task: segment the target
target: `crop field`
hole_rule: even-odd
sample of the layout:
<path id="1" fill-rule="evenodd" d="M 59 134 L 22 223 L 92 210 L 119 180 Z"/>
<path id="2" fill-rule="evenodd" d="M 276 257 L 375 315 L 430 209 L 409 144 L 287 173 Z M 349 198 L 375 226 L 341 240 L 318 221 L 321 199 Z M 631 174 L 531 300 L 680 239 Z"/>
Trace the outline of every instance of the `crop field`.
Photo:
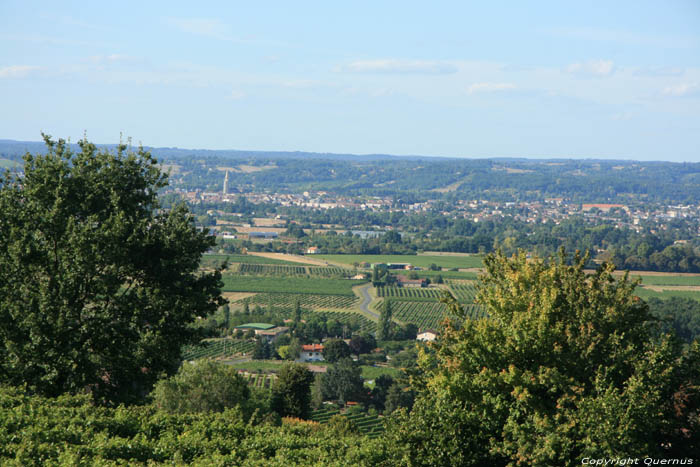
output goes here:
<path id="1" fill-rule="evenodd" d="M 327 295 L 339 295 L 354 296 L 352 287 L 367 282 L 360 280 L 330 279 L 295 277 L 244 276 L 229 274 L 225 274 L 223 277 L 224 286 L 222 290 L 226 292 L 249 292 L 272 293 L 310 294 Z"/>
<path id="2" fill-rule="evenodd" d="M 204 358 L 210 358 L 229 357 L 251 353 L 254 349 L 255 343 L 249 340 L 235 339 L 217 339 L 204 341 L 198 346 L 185 346 L 183 349 L 183 360 L 189 361 Z"/>
<path id="3" fill-rule="evenodd" d="M 366 435 L 371 438 L 378 438 L 384 431 L 384 426 L 381 418 L 376 415 L 371 415 L 362 412 L 356 413 L 342 413 L 336 409 L 320 409 L 314 411 L 311 415 L 311 420 L 320 423 L 327 423 L 332 416 L 340 414 L 353 422 L 361 433 Z"/>
<path id="4" fill-rule="evenodd" d="M 315 276 L 328 277 L 340 277 L 349 275 L 352 271 L 348 269 L 342 268 L 335 266 L 331 266 L 329 267 L 307 267 L 307 274 Z"/>
<path id="5" fill-rule="evenodd" d="M 442 321 L 448 315 L 448 309 L 446 305 L 440 302 L 399 301 L 391 298 L 393 317 L 402 322 L 416 324 L 421 329 L 437 329 Z M 483 310 L 478 305 L 470 304 L 463 304 L 469 318 L 475 319 L 484 316 Z M 375 309 L 380 310 L 383 305 L 383 301 L 379 301 Z"/>
<path id="6" fill-rule="evenodd" d="M 242 306 L 247 299 L 250 305 L 272 306 L 281 308 L 286 307 L 291 309 L 298 299 L 300 307 L 310 309 L 343 309 L 352 308 L 359 300 L 357 296 L 331 295 L 299 294 L 286 293 L 261 293 L 246 299 L 237 300 L 233 304 Z"/>
<path id="7" fill-rule="evenodd" d="M 277 377 L 275 374 L 263 374 L 243 372 L 239 372 L 239 375 L 243 377 L 247 382 L 249 386 L 261 389 L 266 389 L 271 390 Z"/>
<path id="8" fill-rule="evenodd" d="M 238 267 L 238 272 L 242 274 L 257 275 L 293 276 L 299 276 L 306 275 L 306 267 L 297 265 L 278 265 L 256 264 L 243 263 Z"/>
<path id="9" fill-rule="evenodd" d="M 345 277 L 351 270 L 338 267 L 309 267 L 302 265 L 285 265 L 257 264 L 243 263 L 238 265 L 237 272 L 242 274 L 255 275 L 292 276 L 316 276 L 332 278 L 335 277 Z"/>
<path id="10" fill-rule="evenodd" d="M 457 300 L 461 303 L 474 303 L 474 299 L 476 294 L 476 288 L 474 283 L 451 281 L 449 284 L 450 289 Z"/>
<path id="11" fill-rule="evenodd" d="M 408 263 L 423 268 L 427 268 L 432 264 L 440 265 L 443 269 L 456 268 L 479 268 L 483 267 L 481 257 L 477 255 L 471 256 L 440 256 L 406 255 L 316 255 L 314 256 L 324 260 L 351 265 L 355 263 L 365 262 L 374 263 Z"/>
<path id="12" fill-rule="evenodd" d="M 236 263 L 251 264 L 264 264 L 297 265 L 302 263 L 281 260 L 251 255 L 233 254 L 205 254 L 202 258 L 202 267 L 212 267 L 226 261 L 230 264 Z"/>
<path id="13" fill-rule="evenodd" d="M 432 299 L 437 300 L 442 296 L 443 290 L 436 288 L 410 288 L 386 286 L 376 287 L 377 295 L 378 297 L 397 298 L 413 298 Z"/>
<path id="14" fill-rule="evenodd" d="M 418 275 L 418 277 L 425 278 L 429 278 L 433 281 L 437 276 L 441 276 L 444 279 L 473 280 L 478 279 L 479 272 L 465 271 L 451 271 L 447 270 L 435 271 L 424 269 L 416 271 L 400 270 L 393 270 L 392 273 L 403 275 L 407 275 L 414 273 Z"/>
<path id="15" fill-rule="evenodd" d="M 317 316 L 321 314 L 325 315 L 326 319 L 334 319 L 343 324 L 349 323 L 356 324 L 359 328 L 359 330 L 373 333 L 376 332 L 377 327 L 376 323 L 363 315 L 358 313 L 341 311 L 337 312 L 333 311 L 313 311 L 315 312 L 303 313 L 302 315 L 305 319 L 312 315 Z"/>

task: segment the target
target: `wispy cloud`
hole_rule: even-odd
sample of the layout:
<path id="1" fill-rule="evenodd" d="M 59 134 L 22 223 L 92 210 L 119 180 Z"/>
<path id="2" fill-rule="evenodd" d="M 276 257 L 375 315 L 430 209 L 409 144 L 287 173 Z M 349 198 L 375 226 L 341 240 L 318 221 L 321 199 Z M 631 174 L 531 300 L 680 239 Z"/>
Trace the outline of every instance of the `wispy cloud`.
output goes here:
<path id="1" fill-rule="evenodd" d="M 121 62 L 134 61 L 135 58 L 127 55 L 121 54 L 112 54 L 108 55 L 98 55 L 89 57 L 90 62 L 99 64 L 106 63 L 112 63 Z"/>
<path id="2" fill-rule="evenodd" d="M 352 62 L 337 67 L 333 70 L 337 72 L 356 73 L 379 73 L 402 74 L 448 74 L 455 73 L 459 70 L 454 64 L 442 61 L 410 60 L 394 59 L 377 59 L 373 60 L 360 60 Z"/>
<path id="3" fill-rule="evenodd" d="M 167 17 L 165 22 L 176 29 L 186 33 L 239 44 L 251 44 L 273 46 L 288 46 L 289 44 L 283 42 L 252 37 L 240 37 L 234 35 L 231 26 L 215 18 L 181 18 Z"/>
<path id="4" fill-rule="evenodd" d="M 615 72 L 615 66 L 613 61 L 609 60 L 596 60 L 580 63 L 575 63 L 568 65 L 565 69 L 566 73 L 597 76 L 608 76 Z"/>
<path id="5" fill-rule="evenodd" d="M 468 89 L 468 94 L 497 92 L 513 90 L 517 87 L 511 83 L 497 83 L 483 82 L 481 83 L 475 83 L 471 85 Z"/>
<path id="6" fill-rule="evenodd" d="M 1 68 L 0 69 L 0 78 L 19 78 L 24 77 L 28 75 L 33 72 L 41 69 L 42 68 L 37 66 L 19 65 L 13 65 Z"/>
<path id="7" fill-rule="evenodd" d="M 231 40 L 234 38 L 230 36 L 230 29 L 218 19 L 192 18 L 166 18 L 166 22 L 177 29 L 187 33 L 220 39 L 221 40 Z"/>
<path id="8" fill-rule="evenodd" d="M 682 83 L 675 85 L 669 86 L 663 89 L 662 92 L 663 95 L 673 97 L 684 97 L 691 96 L 700 95 L 700 85 L 697 83 Z"/>
<path id="9" fill-rule="evenodd" d="M 247 94 L 239 90 L 233 90 L 227 97 L 228 99 L 233 100 L 238 100 L 242 99 L 247 96 Z"/>
<path id="10" fill-rule="evenodd" d="M 563 28 L 554 28 L 543 31 L 547 34 L 563 38 L 597 42 L 614 42 L 626 44 L 670 48 L 685 48 L 698 46 L 698 38 L 693 36 L 679 36 L 665 35 L 643 34 L 624 30 L 580 27 L 580 28 L 565 27 Z"/>

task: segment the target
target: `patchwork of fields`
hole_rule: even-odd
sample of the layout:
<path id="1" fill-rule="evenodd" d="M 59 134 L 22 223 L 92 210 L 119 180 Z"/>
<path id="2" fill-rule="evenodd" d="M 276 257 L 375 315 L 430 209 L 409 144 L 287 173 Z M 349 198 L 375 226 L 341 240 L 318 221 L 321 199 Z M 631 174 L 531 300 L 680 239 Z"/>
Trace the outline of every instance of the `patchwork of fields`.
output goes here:
<path id="1" fill-rule="evenodd" d="M 224 292 L 231 294 L 247 294 L 232 301 L 232 305 L 239 310 L 247 300 L 249 306 L 291 311 L 297 301 L 307 317 L 310 313 L 323 314 L 344 324 L 352 323 L 364 331 L 376 331 L 376 318 L 385 300 L 391 300 L 394 318 L 401 323 L 413 323 L 421 329 L 438 328 L 447 314 L 447 307 L 439 301 L 445 292 L 449 291 L 465 309 L 467 316 L 477 318 L 485 314 L 475 303 L 477 271 L 419 271 L 420 275 L 431 277 L 441 275 L 445 281 L 443 285 L 424 288 L 379 287 L 373 290 L 369 308 L 375 312 L 368 312 L 359 292 L 354 293 L 352 288 L 367 281 L 344 279 L 352 273 L 353 269 L 337 266 L 322 266 L 300 263 L 296 256 L 293 261 L 286 261 L 284 255 L 277 255 L 273 258 L 248 255 L 206 255 L 202 263 L 202 267 L 212 267 L 224 261 L 229 262 L 229 269 L 223 274 Z M 641 277 L 642 284 L 637 289 L 637 295 L 644 299 L 651 298 L 685 297 L 700 300 L 700 275 L 645 273 L 631 272 L 631 278 Z M 379 255 L 315 255 L 314 259 L 350 265 L 361 262 L 408 263 L 424 268 L 433 263 L 446 268 L 473 268 L 482 266 L 480 256 L 421 255 L 417 256 Z M 251 351 L 250 343 L 236 342 L 207 342 L 203 347 L 187 349 L 186 358 L 220 357 L 245 354 Z M 405 275 L 410 271 L 393 271 Z"/>

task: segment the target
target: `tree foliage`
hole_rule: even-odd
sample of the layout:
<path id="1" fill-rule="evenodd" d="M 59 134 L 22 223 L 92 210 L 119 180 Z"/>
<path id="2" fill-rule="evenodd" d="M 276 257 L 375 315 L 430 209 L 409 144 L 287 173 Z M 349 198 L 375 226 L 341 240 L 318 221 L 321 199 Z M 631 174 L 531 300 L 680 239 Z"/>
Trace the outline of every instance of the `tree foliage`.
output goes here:
<path id="1" fill-rule="evenodd" d="M 391 339 L 393 335 L 392 308 L 392 303 L 390 299 L 385 299 L 380 314 L 378 326 L 377 337 L 378 340 L 387 340 Z"/>
<path id="2" fill-rule="evenodd" d="M 196 230 L 187 208 L 180 204 L 167 211 L 159 209 L 157 192 L 167 184 L 167 179 L 149 153 L 141 149 L 134 153 L 121 143 L 114 154 L 81 140 L 79 153 L 73 153 L 63 140 L 55 142 L 46 136 L 47 155 L 25 155 L 24 173 L 5 173 L 0 180 L 0 382 L 16 385 L 25 384 L 32 391 L 47 395 L 90 390 L 96 400 L 104 402 L 131 400 L 146 392 L 161 372 L 173 372 L 178 368 L 181 345 L 196 342 L 195 331 L 188 326 L 196 316 L 209 314 L 225 302 L 220 298 L 220 272 L 197 274 L 200 256 L 215 243 L 212 237 Z"/>
<path id="3" fill-rule="evenodd" d="M 612 276 L 613 266 L 604 265 L 590 275 L 583 270 L 587 258 L 576 255 L 570 265 L 563 254 L 548 261 L 529 259 L 522 253 L 511 258 L 498 254 L 485 259 L 486 271 L 477 299 L 487 309 L 489 318 L 467 320 L 456 302 L 451 303 L 454 313 L 463 318 L 447 324 L 433 353 L 423 353 L 420 364 L 426 376 L 414 380 L 420 394 L 410 415 L 401 415 L 393 438 L 399 447 L 397 456 L 402 462 L 417 465 L 575 465 L 584 457 L 611 458 L 645 455 L 656 458 L 697 456 L 700 452 L 698 442 L 700 395 L 700 348 L 697 343 L 685 351 L 677 338 L 659 333 L 646 304 L 633 295 L 635 283 Z"/>
<path id="4" fill-rule="evenodd" d="M 172 413 L 193 412 L 220 412 L 228 408 L 245 406 L 250 393 L 247 383 L 233 367 L 207 360 L 201 360 L 195 363 L 185 363 L 175 375 L 169 378 L 158 381 L 155 386 L 152 394 L 155 405 L 160 408 Z"/>
<path id="5" fill-rule="evenodd" d="M 350 401 L 360 401 L 364 399 L 366 395 L 364 388 L 364 381 L 361 375 L 361 368 L 354 362 L 350 359 L 346 358 L 329 367 L 327 372 L 322 376 L 322 393 L 325 400 L 337 400 L 343 403 Z"/>
<path id="6" fill-rule="evenodd" d="M 305 365 L 293 363 L 288 363 L 283 366 L 279 373 L 273 389 L 272 402 L 272 408 L 282 416 L 289 416 L 303 418 L 307 418 L 309 414 L 311 402 L 311 385 L 314 380 L 314 376 Z"/>
<path id="7" fill-rule="evenodd" d="M 350 357 L 351 353 L 352 353 L 350 347 L 341 339 L 328 339 L 324 344 L 322 353 L 325 360 L 331 363 L 335 363 L 341 359 Z"/>

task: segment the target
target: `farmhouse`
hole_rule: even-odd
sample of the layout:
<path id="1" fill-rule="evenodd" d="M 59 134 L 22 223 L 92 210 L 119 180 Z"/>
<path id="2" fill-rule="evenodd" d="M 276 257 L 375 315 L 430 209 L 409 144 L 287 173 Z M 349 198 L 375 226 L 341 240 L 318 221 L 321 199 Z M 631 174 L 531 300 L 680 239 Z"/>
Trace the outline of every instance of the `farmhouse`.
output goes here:
<path id="1" fill-rule="evenodd" d="M 437 333 L 434 331 L 430 330 L 426 330 L 416 335 L 416 340 L 426 342 L 430 342 L 434 341 L 437 337 Z"/>
<path id="2" fill-rule="evenodd" d="M 397 285 L 401 287 L 410 288 L 422 288 L 427 286 L 427 282 L 424 278 L 416 279 L 410 279 L 402 275 L 397 275 Z"/>
<path id="3" fill-rule="evenodd" d="M 307 254 L 318 254 L 320 249 L 318 247 L 314 246 L 307 248 L 306 253 Z"/>
<path id="4" fill-rule="evenodd" d="M 280 336 L 288 332 L 290 328 L 283 326 L 278 326 L 270 329 L 264 330 L 256 330 L 255 335 L 260 337 L 268 342 L 272 342 L 276 340 Z"/>
<path id="5" fill-rule="evenodd" d="M 300 362 L 325 361 L 322 355 L 323 348 L 323 344 L 310 344 L 308 345 L 303 345 L 299 358 L 295 361 Z"/>
<path id="6" fill-rule="evenodd" d="M 246 331 L 250 329 L 256 330 L 268 330 L 276 327 L 275 326 L 274 324 L 264 323 L 245 323 L 247 324 L 239 325 L 233 329 Z"/>

